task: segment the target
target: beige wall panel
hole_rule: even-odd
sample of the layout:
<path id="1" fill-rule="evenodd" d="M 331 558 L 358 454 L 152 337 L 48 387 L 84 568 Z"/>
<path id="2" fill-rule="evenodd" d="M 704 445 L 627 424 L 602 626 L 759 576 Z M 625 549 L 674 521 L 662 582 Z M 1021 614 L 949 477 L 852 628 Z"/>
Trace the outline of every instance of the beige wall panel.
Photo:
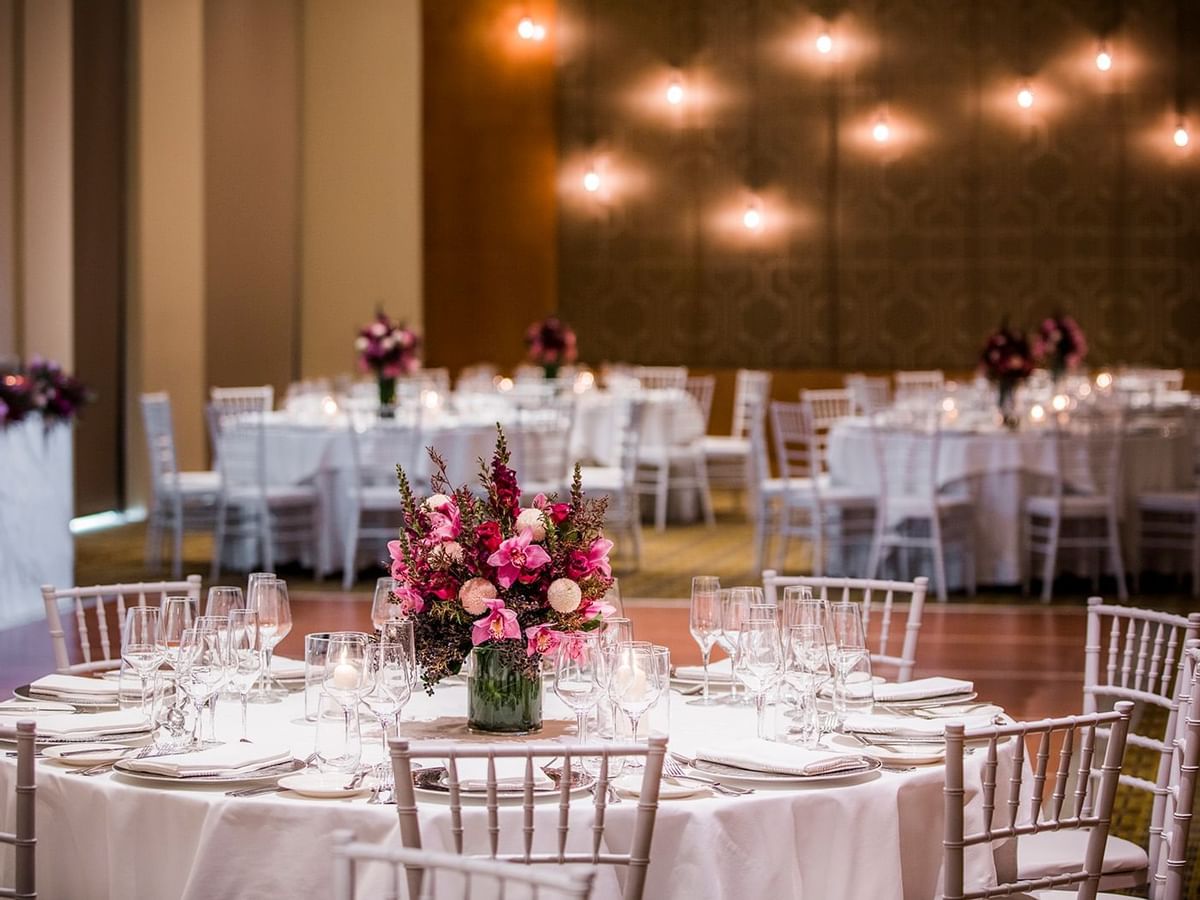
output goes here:
<path id="1" fill-rule="evenodd" d="M 24 4 L 23 20 L 22 135 L 21 240 L 22 254 L 22 350 L 25 355 L 40 354 L 56 360 L 71 368 L 73 363 L 72 124 L 71 75 L 72 69 L 71 0 L 40 0 Z"/>
<path id="2" fill-rule="evenodd" d="M 201 0 L 142 0 L 134 8 L 134 105 L 130 261 L 129 410 L 127 444 L 130 467 L 129 486 L 133 501 L 146 498 L 145 443 L 138 405 L 139 392 L 165 390 L 171 394 L 179 459 L 183 468 L 199 468 L 205 457 L 206 440 L 203 421 L 205 385 L 203 110 L 203 10 Z"/>
<path id="3" fill-rule="evenodd" d="M 416 0 L 305 0 L 304 53 L 302 285 L 302 373 L 307 376 L 328 375 L 350 370 L 353 364 L 354 327 L 369 318 L 377 305 L 417 326 L 421 326 L 420 43 L 420 3 Z"/>

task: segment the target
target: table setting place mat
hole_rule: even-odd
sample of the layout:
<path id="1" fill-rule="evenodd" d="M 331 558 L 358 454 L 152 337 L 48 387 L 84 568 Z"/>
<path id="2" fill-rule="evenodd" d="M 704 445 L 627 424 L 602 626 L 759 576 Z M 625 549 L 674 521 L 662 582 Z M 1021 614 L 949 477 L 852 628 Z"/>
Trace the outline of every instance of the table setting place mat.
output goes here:
<path id="1" fill-rule="evenodd" d="M 293 759 L 290 747 L 270 746 L 237 742 L 201 750 L 167 755 L 131 758 L 123 762 L 124 767 L 135 771 L 181 778 L 202 774 L 220 773 L 234 776 L 285 763 Z"/>
<path id="2" fill-rule="evenodd" d="M 273 655 L 270 670 L 271 675 L 276 678 L 291 679 L 303 679 L 305 675 L 305 661 L 277 655 Z"/>
<path id="3" fill-rule="evenodd" d="M 843 727 L 844 731 L 872 735 L 884 735 L 905 738 L 936 740 L 943 737 L 946 724 L 954 722 L 961 723 L 968 729 L 988 726 L 994 724 L 996 716 L 984 714 L 964 715 L 955 719 L 932 720 L 900 715 L 872 714 L 850 714 L 845 717 Z"/>
<path id="4" fill-rule="evenodd" d="M 890 702 L 932 699 L 942 697 L 952 699 L 960 695 L 972 693 L 974 689 L 974 682 L 941 676 L 933 676 L 900 683 L 891 683 L 877 684 L 874 689 L 874 695 L 876 702 L 886 703 Z"/>
<path id="5" fill-rule="evenodd" d="M 55 738 L 60 739 L 77 737 L 84 739 L 98 735 L 133 734 L 147 732 L 152 725 L 139 709 L 130 709 L 107 712 L 83 714 L 63 714 L 40 717 L 37 721 L 37 729 L 38 737 Z"/>
<path id="6" fill-rule="evenodd" d="M 487 789 L 488 767 L 488 758 L 462 758 L 455 761 L 461 791 L 473 793 L 484 793 Z M 494 759 L 497 785 L 499 791 L 510 792 L 523 790 L 526 771 L 526 759 L 517 757 L 498 757 Z M 557 782 L 543 771 L 542 766 L 549 762 L 550 758 L 540 761 L 535 758 L 533 766 L 534 791 L 549 791 L 555 789 Z M 449 760 L 442 760 L 441 765 L 447 770 L 446 781 L 448 785 Z"/>
<path id="7" fill-rule="evenodd" d="M 710 663 L 708 671 L 710 683 L 732 683 L 734 679 L 732 668 L 732 659 L 727 657 Z M 682 680 L 693 681 L 703 681 L 704 667 L 700 665 L 675 666 L 674 677 Z"/>
<path id="8" fill-rule="evenodd" d="M 63 696 L 74 696 L 100 699 L 109 698 L 116 699 L 119 692 L 119 684 L 103 679 L 55 673 L 38 678 L 30 684 L 30 693 L 48 697 Z"/>
<path id="9" fill-rule="evenodd" d="M 861 754 L 832 752 L 828 750 L 811 750 L 788 744 L 755 738 L 744 738 L 732 742 L 701 747 L 696 750 L 696 759 L 753 771 L 802 777 L 824 775 L 870 768 L 874 762 Z"/>

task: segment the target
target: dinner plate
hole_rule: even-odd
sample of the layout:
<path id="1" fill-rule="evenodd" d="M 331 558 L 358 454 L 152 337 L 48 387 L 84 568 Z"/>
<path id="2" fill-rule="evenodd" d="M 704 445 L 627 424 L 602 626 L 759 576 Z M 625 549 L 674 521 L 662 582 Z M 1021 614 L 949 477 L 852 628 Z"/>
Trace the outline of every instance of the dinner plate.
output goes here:
<path id="1" fill-rule="evenodd" d="M 89 767 L 113 763 L 121 759 L 134 749 L 122 744 L 81 742 L 72 744 L 58 744 L 46 747 L 42 752 L 43 756 L 70 767 Z"/>
<path id="2" fill-rule="evenodd" d="M 306 771 L 288 775 L 279 779 L 277 785 L 299 795 L 315 799 L 340 799 L 362 795 L 373 789 L 375 782 L 372 778 L 363 779 L 356 788 L 348 789 L 344 787 L 353 776 L 345 773 L 331 772 L 312 772 Z"/>
<path id="3" fill-rule="evenodd" d="M 945 744 L 913 744 L 877 745 L 865 746 L 851 736 L 840 734 L 831 734 L 825 737 L 825 743 L 832 749 L 840 751 L 851 751 L 874 758 L 887 765 L 932 765 L 944 762 L 945 756 Z"/>
<path id="4" fill-rule="evenodd" d="M 447 773 L 445 767 L 437 766 L 423 769 L 412 774 L 415 792 L 419 797 L 446 799 L 450 797 L 450 789 L 445 781 Z M 587 795 L 595 780 L 585 772 L 573 768 L 571 775 L 571 784 L 569 795 L 573 798 Z M 534 801 L 554 800 L 560 796 L 558 782 L 562 770 L 549 769 L 545 771 L 555 782 L 555 786 L 539 790 L 535 789 L 533 793 Z M 514 805 L 524 803 L 524 789 L 518 786 L 515 790 L 498 790 L 497 797 L 500 805 Z M 460 790 L 460 800 L 465 805 L 484 805 L 487 800 L 486 792 Z"/>
<path id="5" fill-rule="evenodd" d="M 44 694 L 32 693 L 30 683 L 14 688 L 13 695 L 27 700 L 40 701 L 47 701 L 67 703 L 79 709 L 108 710 L 119 708 L 119 701 L 117 696 L 113 695 L 102 698 L 84 696 L 80 695 Z"/>
<path id="6" fill-rule="evenodd" d="M 882 767 L 882 761 L 872 756 L 867 756 L 865 766 L 851 770 L 817 775 L 803 776 L 749 770 L 699 759 L 695 760 L 690 766 L 694 771 L 721 781 L 728 781 L 735 784 L 793 786 L 834 783 L 854 780 L 877 771 Z"/>
<path id="7" fill-rule="evenodd" d="M 114 764 L 113 769 L 120 774 L 131 779 L 152 784 L 173 786 L 188 785 L 222 785 L 249 784 L 276 780 L 282 776 L 290 775 L 305 769 L 307 764 L 302 760 L 294 759 L 283 763 L 251 773 L 235 774 L 192 776 L 182 777 L 141 771 L 131 768 L 129 762 L 122 760 Z"/>
<path id="8" fill-rule="evenodd" d="M 658 796 L 660 800 L 673 799 L 681 799 L 703 794 L 710 794 L 710 789 L 700 782 L 684 781 L 677 781 L 665 776 L 660 782 Z M 612 786 L 623 796 L 634 798 L 640 797 L 641 788 L 643 780 L 641 774 L 624 774 L 611 782 Z"/>
<path id="9" fill-rule="evenodd" d="M 61 736 L 52 736 L 37 734 L 36 743 L 39 747 L 62 746 L 77 746 L 85 744 L 98 743 L 126 746 L 126 747 L 139 746 L 151 737 L 154 732 L 150 729 L 133 732 L 128 732 L 73 734 Z"/>

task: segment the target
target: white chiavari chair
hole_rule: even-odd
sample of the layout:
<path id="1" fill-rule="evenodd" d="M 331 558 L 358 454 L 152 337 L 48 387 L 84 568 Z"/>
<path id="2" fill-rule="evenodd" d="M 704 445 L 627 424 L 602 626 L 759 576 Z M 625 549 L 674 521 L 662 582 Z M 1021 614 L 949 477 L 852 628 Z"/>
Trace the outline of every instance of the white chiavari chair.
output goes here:
<path id="1" fill-rule="evenodd" d="M 980 900 L 1003 897 L 1096 900 L 1120 769 L 1124 756 L 1127 730 L 1134 703 L 1122 700 L 1113 711 L 965 730 L 962 724 L 952 723 L 945 726 L 946 749 L 943 900 Z M 1062 873 L 1030 878 L 1018 874 L 1014 880 L 978 889 L 964 890 L 964 858 L 966 849 L 1016 838 L 1019 846 L 1030 837 L 1050 833 L 1075 833 L 1083 836 L 1082 850 Z M 966 825 L 968 799 L 964 783 L 964 762 L 968 743 L 985 741 L 982 781 L 982 822 L 979 830 L 968 833 Z M 1000 744 L 1015 740 L 1008 778 L 997 778 Z M 1074 893 L 1049 889 L 1079 885 Z M 1035 740 L 1036 750 L 1029 749 L 1029 742 Z M 1048 782 L 1052 795 L 1044 796 Z"/>
<path id="2" fill-rule="evenodd" d="M 1077 551 L 1092 572 L 1094 589 L 1098 588 L 1106 554 L 1117 582 L 1118 597 L 1128 599 L 1120 529 L 1121 506 L 1123 496 L 1121 479 L 1123 424 L 1120 415 L 1097 410 L 1089 413 L 1076 412 L 1064 423 L 1056 417 L 1050 439 L 1054 441 L 1054 465 L 1052 493 L 1026 497 L 1023 505 L 1024 591 L 1028 594 L 1036 557 L 1041 556 L 1042 602 L 1051 602 L 1059 551 Z"/>
<path id="3" fill-rule="evenodd" d="M 895 395 L 898 402 L 913 400 L 917 401 L 939 397 L 944 392 L 945 380 L 944 372 L 940 370 L 921 370 L 905 371 L 901 370 L 894 373 Z"/>
<path id="4" fill-rule="evenodd" d="M 206 409 L 206 421 L 208 426 L 214 461 L 219 465 L 219 445 L 223 428 L 232 421 L 243 415 L 270 412 L 274 407 L 274 388 L 270 385 L 220 388 L 214 387 L 210 389 L 210 401 Z"/>
<path id="5" fill-rule="evenodd" d="M 1135 592 L 1142 571 L 1145 551 L 1168 553 L 1186 558 L 1192 579 L 1192 598 L 1200 598 L 1200 409 L 1192 408 L 1186 424 L 1191 434 L 1193 447 L 1192 488 L 1185 490 L 1140 492 L 1136 499 L 1136 527 L 1133 545 L 1133 575 Z"/>
<path id="6" fill-rule="evenodd" d="M 800 400 L 808 413 L 812 427 L 826 439 L 829 431 L 838 421 L 850 417 L 853 413 L 853 401 L 851 393 L 845 389 L 824 389 L 818 390 L 806 389 L 800 391 Z"/>
<path id="7" fill-rule="evenodd" d="M 645 743 L 566 744 L 547 742 L 472 744 L 446 741 L 413 743 L 399 738 L 389 741 L 402 843 L 406 848 L 421 849 L 423 844 L 413 780 L 412 759 L 443 759 L 448 762 L 446 779 L 453 853 L 527 865 L 609 865 L 624 868 L 623 900 L 640 900 L 643 895 L 657 812 L 659 790 L 667 738 L 653 736 Z M 608 808 L 609 761 L 615 757 L 639 757 L 645 759 L 636 818 L 628 850 L 621 852 L 612 847 L 605 828 Z M 487 760 L 486 836 L 472 834 L 469 842 L 465 830 L 458 760 Z M 533 767 L 550 758 L 561 761 L 559 800 L 553 851 L 546 841 L 535 843 L 535 830 L 539 820 L 547 824 L 550 818 L 536 815 Z M 578 829 L 576 840 L 570 840 L 570 772 L 581 767 L 583 759 L 597 760 L 598 772 L 590 826 Z M 521 759 L 525 762 L 520 809 L 502 817 L 497 791 L 496 759 Z M 408 870 L 409 896 L 421 896 L 422 871 Z M 509 823 L 502 842 L 501 818 Z"/>
<path id="8" fill-rule="evenodd" d="M 775 401 L 770 404 L 770 418 L 775 447 L 775 456 L 784 485 L 777 526 L 779 541 L 776 566 L 781 568 L 785 563 L 789 539 L 794 536 L 810 541 L 812 548 L 812 571 L 819 576 L 826 574 L 827 550 L 835 549 L 843 551 L 854 546 L 869 552 L 874 532 L 875 495 L 871 492 L 833 484 L 826 463 L 829 424 L 838 417 L 826 418 L 823 432 L 815 429 L 810 403 L 788 403 Z M 846 564 L 843 552 L 842 565 L 844 572 Z"/>
<path id="9" fill-rule="evenodd" d="M 475 859 L 454 854 L 354 842 L 353 832 L 341 829 L 331 835 L 334 852 L 334 900 L 399 900 L 410 896 L 405 888 L 408 872 L 416 871 L 423 874 L 423 893 L 412 900 L 445 900 L 456 896 L 466 900 L 483 896 L 528 897 L 536 900 L 588 900 L 596 873 L 594 867 L 577 866 L 567 871 L 528 868 L 488 859 Z M 386 873 L 380 890 L 372 890 L 366 878 L 360 878 L 360 870 L 381 869 Z"/>
<path id="10" fill-rule="evenodd" d="M 608 498 L 605 522 L 606 535 L 627 535 L 633 548 L 634 570 L 640 567 L 642 548 L 640 505 L 636 485 L 639 446 L 646 412 L 646 401 L 623 397 L 619 411 L 620 456 L 615 466 L 581 466 L 581 481 L 585 493 L 592 496 L 600 495 Z"/>
<path id="11" fill-rule="evenodd" d="M 13 846 L 15 854 L 15 864 L 13 888 L 0 887 L 0 897 L 22 900 L 36 900 L 36 798 L 37 784 L 35 764 L 36 750 L 36 726 L 34 720 L 17 721 L 14 727 L 0 725 L 0 742 L 11 742 L 17 745 L 15 793 L 15 820 L 13 831 L 0 831 L 0 843 Z"/>
<path id="12" fill-rule="evenodd" d="M 861 605 L 864 625 L 870 643 L 872 615 L 879 624 L 878 634 L 870 650 L 872 665 L 885 665 L 896 668 L 896 682 L 911 681 L 917 661 L 917 650 L 924 603 L 928 588 L 928 578 L 921 576 L 910 582 L 863 579 L 779 575 L 772 569 L 762 571 L 764 597 L 769 604 L 776 605 L 784 587 L 799 585 L 810 587 L 814 595 L 831 603 L 854 602 Z M 907 615 L 897 641 L 892 635 L 900 629 L 893 628 L 897 600 L 908 603 Z"/>
<path id="13" fill-rule="evenodd" d="M 403 506 L 396 479 L 396 468 L 398 464 L 408 472 L 415 471 L 421 446 L 420 414 L 414 421 L 376 420 L 368 425 L 350 415 L 347 430 L 351 452 L 351 466 L 343 493 L 348 512 L 349 529 L 344 537 L 343 556 L 343 590 L 351 590 L 365 546 L 373 562 L 387 557 L 386 543 L 396 537 L 396 523 Z"/>
<path id="14" fill-rule="evenodd" d="M 973 505 L 969 497 L 939 493 L 938 466 L 942 437 L 939 416 L 932 414 L 926 427 L 911 430 L 900 436 L 876 419 L 871 428 L 880 487 L 876 500 L 875 532 L 868 569 L 868 577 L 876 578 L 890 551 L 927 551 L 932 557 L 937 598 L 941 602 L 947 602 L 946 552 L 953 549 L 961 556 L 967 593 L 973 597 L 976 589 Z"/>
<path id="15" fill-rule="evenodd" d="M 248 539 L 255 547 L 255 559 L 269 571 L 274 571 L 277 551 L 290 552 L 294 558 L 308 559 L 315 568 L 318 579 L 322 576 L 317 545 L 318 534 L 317 519 L 319 500 L 317 490 L 310 484 L 271 484 L 267 462 L 265 423 L 262 414 L 245 414 L 237 417 L 236 424 L 223 427 L 222 450 L 219 459 L 221 470 L 221 491 L 217 508 L 211 577 L 213 581 L 219 580 L 226 539 Z"/>
<path id="16" fill-rule="evenodd" d="M 851 395 L 854 415 L 861 416 L 872 416 L 885 410 L 891 404 L 891 389 L 887 377 L 873 377 L 860 373 L 849 373 L 844 378 L 844 385 Z"/>
<path id="17" fill-rule="evenodd" d="M 710 423 L 714 391 L 716 379 L 714 375 L 696 376 L 689 375 L 685 384 L 685 390 L 697 404 L 703 420 L 703 432 L 707 433 Z"/>
<path id="18" fill-rule="evenodd" d="M 169 395 L 160 392 L 141 395 L 140 401 L 151 475 L 151 502 L 147 517 L 147 532 L 145 559 L 148 568 L 157 569 L 161 562 L 162 543 L 165 532 L 169 527 L 172 538 L 172 577 L 179 578 L 182 571 L 182 544 L 184 532 L 190 530 L 212 530 L 220 489 L 220 474 L 214 471 L 180 471 L 178 467 Z"/>
<path id="19" fill-rule="evenodd" d="M 1186 643 L 1200 638 L 1200 613 L 1181 616 L 1151 610 L 1105 605 L 1100 597 L 1089 598 L 1085 655 L 1083 711 L 1090 714 L 1122 700 L 1138 703 L 1138 711 L 1127 739 L 1129 744 L 1156 757 L 1157 765 L 1154 781 L 1131 772 L 1120 773 L 1120 784 L 1153 797 L 1146 851 L 1136 843 L 1114 836 L 1109 837 L 1102 888 L 1113 890 L 1135 888 L 1147 883 L 1149 862 L 1158 857 L 1165 805 L 1164 797 L 1170 786 L 1171 737 L 1175 734 L 1180 695 L 1185 688 L 1181 664 Z M 1018 869 L 1020 877 L 1038 877 L 1059 871 L 1080 852 L 1077 836 L 1046 834 L 1018 845 Z M 1150 718 L 1158 734 L 1141 734 L 1141 722 L 1152 707 L 1160 711 L 1157 719 Z"/>
<path id="20" fill-rule="evenodd" d="M 751 485 L 752 513 L 754 528 L 754 569 L 759 571 L 763 568 L 771 537 L 778 533 L 783 523 L 785 496 L 787 485 L 786 479 L 772 476 L 766 432 L 766 408 L 760 411 L 756 410 L 750 417 L 750 453 L 748 459 L 748 477 Z"/>
<path id="21" fill-rule="evenodd" d="M 41 587 L 57 673 L 83 674 L 121 667 L 120 631 L 123 627 L 127 607 L 159 603 L 165 595 L 186 595 L 200 605 L 201 576 L 191 574 L 185 580 L 110 584 L 63 588 L 47 585 Z M 60 602 L 70 600 L 81 661 L 72 664 Z"/>
<path id="22" fill-rule="evenodd" d="M 566 494 L 573 478 L 574 460 L 572 456 L 572 445 L 577 412 L 577 394 L 568 393 L 558 396 L 551 394 L 515 398 L 516 422 L 506 432 L 511 450 L 514 469 L 521 473 L 521 486 L 528 505 L 537 494 Z"/>
<path id="23" fill-rule="evenodd" d="M 752 417 L 756 414 L 761 418 L 765 413 L 770 394 L 771 376 L 770 372 L 742 369 L 736 372 L 734 401 L 731 427 L 729 435 L 705 435 L 703 446 L 710 485 L 717 488 L 748 491 L 749 508 L 752 513 L 756 499 L 754 495 L 755 484 L 750 475 L 751 462 L 749 457 L 751 452 L 750 436 Z"/>
<path id="24" fill-rule="evenodd" d="M 654 514 L 656 531 L 665 531 L 670 490 L 693 491 L 698 499 L 706 524 L 710 527 L 716 525 L 704 453 L 703 434 L 686 443 L 675 443 L 672 438 L 685 429 L 674 424 L 679 420 L 691 416 L 692 411 L 684 404 L 692 401 L 685 395 L 677 402 L 659 404 L 660 413 L 668 419 L 657 433 L 662 443 L 649 445 L 644 439 L 639 443 L 639 460 L 636 483 L 639 494 L 654 497 Z"/>
<path id="25" fill-rule="evenodd" d="M 648 390 L 673 389 L 682 391 L 686 389 L 688 370 L 686 366 L 637 366 L 633 373 L 642 388 Z"/>
<path id="26" fill-rule="evenodd" d="M 1178 727 L 1172 741 L 1171 766 L 1171 784 L 1164 794 L 1163 828 L 1156 867 L 1151 884 L 1150 896 L 1156 900 L 1183 900 L 1184 886 L 1194 862 L 1187 854 L 1197 783 L 1197 772 L 1200 768 L 1200 641 L 1191 641 L 1185 653 L 1183 679 L 1187 687 L 1187 694 L 1180 697 Z"/>

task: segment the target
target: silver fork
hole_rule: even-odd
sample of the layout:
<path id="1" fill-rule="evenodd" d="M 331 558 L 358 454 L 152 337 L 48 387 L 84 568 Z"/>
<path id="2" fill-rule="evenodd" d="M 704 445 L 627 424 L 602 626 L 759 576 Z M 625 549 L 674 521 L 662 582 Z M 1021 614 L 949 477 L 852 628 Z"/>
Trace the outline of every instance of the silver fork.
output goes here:
<path id="1" fill-rule="evenodd" d="M 717 781 L 691 775 L 673 758 L 668 757 L 663 760 L 663 776 L 677 780 L 681 780 L 705 785 L 720 794 L 731 796 L 742 796 L 753 793 L 753 789 L 729 786 Z"/>

